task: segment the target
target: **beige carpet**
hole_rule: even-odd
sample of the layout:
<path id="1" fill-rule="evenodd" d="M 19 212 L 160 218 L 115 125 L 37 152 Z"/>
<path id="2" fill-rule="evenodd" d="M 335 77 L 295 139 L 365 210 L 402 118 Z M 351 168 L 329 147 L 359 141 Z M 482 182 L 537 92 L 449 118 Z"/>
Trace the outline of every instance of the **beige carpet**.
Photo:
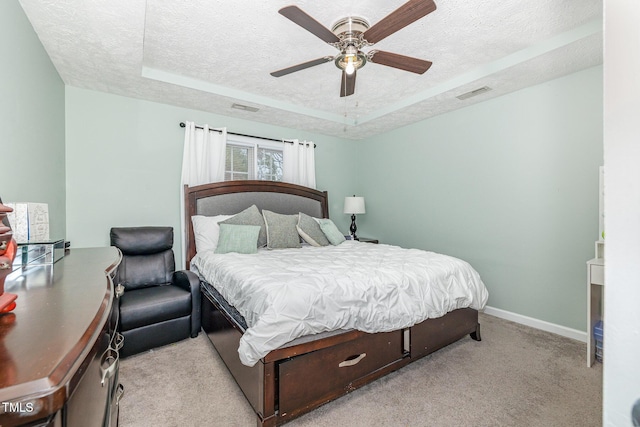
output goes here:
<path id="1" fill-rule="evenodd" d="M 602 418 L 602 364 L 587 369 L 585 360 L 586 344 L 487 315 L 481 315 L 482 341 L 477 343 L 468 337 L 287 424 L 292 427 L 313 426 L 526 426 L 536 427 L 600 426 Z M 169 426 L 256 426 L 255 415 L 206 336 L 202 332 L 198 338 L 187 340 L 126 359 L 121 362 L 120 381 L 126 388 L 120 411 L 120 426 L 126 427 Z"/>

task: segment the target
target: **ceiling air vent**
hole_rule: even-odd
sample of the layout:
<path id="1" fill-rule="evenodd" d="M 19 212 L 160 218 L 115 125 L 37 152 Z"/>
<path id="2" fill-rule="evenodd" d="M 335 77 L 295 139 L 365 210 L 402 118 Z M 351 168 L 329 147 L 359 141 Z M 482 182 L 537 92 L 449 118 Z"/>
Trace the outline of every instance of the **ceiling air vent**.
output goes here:
<path id="1" fill-rule="evenodd" d="M 232 108 L 250 112 L 255 112 L 259 111 L 259 108 L 249 106 L 235 103 L 233 105 L 232 103 Z"/>
<path id="2" fill-rule="evenodd" d="M 481 94 L 489 91 L 492 90 L 490 87 L 486 86 L 479 88 L 468 92 L 458 96 L 456 97 L 460 100 L 464 100 Z"/>

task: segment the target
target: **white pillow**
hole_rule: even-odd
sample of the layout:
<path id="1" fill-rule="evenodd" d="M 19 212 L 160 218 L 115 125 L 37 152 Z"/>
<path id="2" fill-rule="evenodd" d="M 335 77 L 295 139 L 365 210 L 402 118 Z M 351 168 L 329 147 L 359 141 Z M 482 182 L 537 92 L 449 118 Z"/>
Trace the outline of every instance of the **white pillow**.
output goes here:
<path id="1" fill-rule="evenodd" d="M 191 217 L 193 227 L 194 231 L 196 250 L 197 253 L 210 250 L 215 251 L 218 244 L 220 228 L 218 223 L 232 217 L 234 215 L 225 215 L 209 216 L 197 215 Z"/>

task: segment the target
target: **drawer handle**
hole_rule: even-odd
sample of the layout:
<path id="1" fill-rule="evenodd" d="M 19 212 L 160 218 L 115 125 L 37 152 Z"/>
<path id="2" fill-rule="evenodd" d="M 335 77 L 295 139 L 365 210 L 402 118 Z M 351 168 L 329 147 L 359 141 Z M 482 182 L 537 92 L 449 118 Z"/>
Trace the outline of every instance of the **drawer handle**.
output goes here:
<path id="1" fill-rule="evenodd" d="M 353 366 L 360 362 L 365 356 L 366 358 L 366 353 L 362 353 L 362 354 L 356 356 L 352 356 L 342 362 L 338 365 L 340 368 L 345 367 Z"/>
<path id="2" fill-rule="evenodd" d="M 122 398 L 124 394 L 124 387 L 122 384 L 118 384 L 116 391 L 115 402 L 116 406 L 119 405 L 120 401 Z"/>
<path id="3" fill-rule="evenodd" d="M 100 368 L 101 374 L 101 384 L 104 388 L 105 381 L 113 376 L 116 372 L 118 368 L 119 356 L 118 352 L 111 348 L 110 348 L 102 355 Z M 109 366 L 103 367 L 106 363 Z"/>
<path id="4" fill-rule="evenodd" d="M 116 332 L 113 338 L 113 344 L 112 348 L 117 351 L 118 351 L 123 347 L 124 343 L 124 337 L 121 333 L 117 332 Z"/>
<path id="5" fill-rule="evenodd" d="M 118 298 L 124 294 L 125 290 L 124 286 L 122 284 L 118 284 L 115 288 L 115 294 L 116 298 Z"/>

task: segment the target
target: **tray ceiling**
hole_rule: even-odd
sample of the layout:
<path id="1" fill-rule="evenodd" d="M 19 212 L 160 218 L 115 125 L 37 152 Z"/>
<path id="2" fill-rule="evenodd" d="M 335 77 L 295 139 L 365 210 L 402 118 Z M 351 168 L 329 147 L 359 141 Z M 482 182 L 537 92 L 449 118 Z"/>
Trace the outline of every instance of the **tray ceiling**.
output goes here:
<path id="1" fill-rule="evenodd" d="M 423 76 L 372 63 L 359 70 L 355 95 L 339 98 L 341 71 L 331 62 L 275 79 L 270 72 L 321 57 L 338 53 L 335 49 L 277 13 L 280 8 L 294 3 L 326 27 L 346 16 L 361 16 L 374 24 L 403 4 L 404 0 L 346 0 L 338 2 L 230 0 L 226 1 L 134 0 L 19 0 L 65 85 L 100 91 L 351 139 L 364 138 L 590 67 L 602 64 L 602 0 L 541 0 L 534 2 L 511 0 L 436 0 L 437 10 L 376 44 L 374 48 L 432 61 L 433 65 Z M 456 96 L 488 85 L 492 90 L 461 101 Z M 232 108 L 233 103 L 259 108 L 256 113 Z"/>

